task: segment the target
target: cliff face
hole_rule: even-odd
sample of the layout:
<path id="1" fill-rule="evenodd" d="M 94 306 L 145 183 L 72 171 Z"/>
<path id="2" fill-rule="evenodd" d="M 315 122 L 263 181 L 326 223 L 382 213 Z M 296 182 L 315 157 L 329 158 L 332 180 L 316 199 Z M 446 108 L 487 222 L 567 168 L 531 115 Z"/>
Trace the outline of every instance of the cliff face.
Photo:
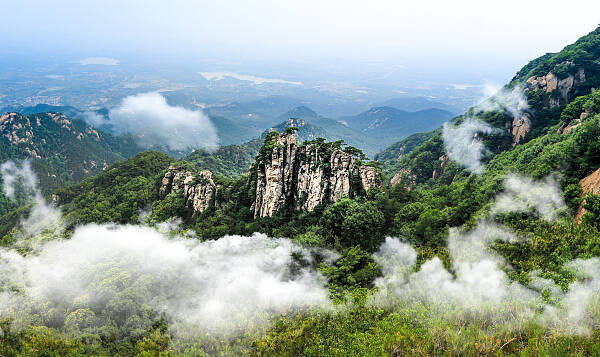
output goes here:
<path id="1" fill-rule="evenodd" d="M 540 90 L 546 93 L 547 97 L 545 105 L 550 108 L 555 107 L 569 103 L 576 95 L 575 85 L 584 82 L 586 78 L 584 69 L 580 68 L 559 79 L 553 70 L 542 76 L 532 76 L 526 80 L 524 89 L 526 93 Z M 513 146 L 517 145 L 531 130 L 532 122 L 532 113 L 524 112 L 521 116 L 514 118 L 510 131 L 513 137 Z M 573 68 L 576 64 L 566 61 L 559 65 Z"/>
<path id="2" fill-rule="evenodd" d="M 540 89 L 547 93 L 551 93 L 557 89 L 559 92 L 559 97 L 551 97 L 549 100 L 549 106 L 552 107 L 560 105 L 561 103 L 567 103 L 573 99 L 573 93 L 571 93 L 571 89 L 577 84 L 585 81 L 585 73 L 583 68 L 579 68 L 574 74 L 568 74 L 563 78 L 559 79 L 552 71 L 548 72 L 545 76 L 533 77 L 528 78 L 526 82 L 526 90 L 534 91 Z M 562 65 L 572 67 L 574 63 L 567 61 L 560 64 Z"/>
<path id="3" fill-rule="evenodd" d="M 212 173 L 209 171 L 202 171 L 199 175 L 195 176 L 189 171 L 184 169 L 171 166 L 165 174 L 161 182 L 159 189 L 159 197 L 164 198 L 167 194 L 181 190 L 187 207 L 191 208 L 196 212 L 202 212 L 212 206 L 216 206 L 216 194 L 218 187 L 212 179 Z"/>
<path id="4" fill-rule="evenodd" d="M 600 194 L 600 169 L 598 169 L 588 176 L 580 180 L 579 184 L 583 191 L 582 196 L 589 194 Z M 588 211 L 583 207 L 585 204 L 585 199 L 580 205 L 575 216 L 575 220 L 577 223 L 581 223 L 583 216 Z"/>
<path id="5" fill-rule="evenodd" d="M 270 156 L 261 162 L 257 162 L 256 169 L 257 176 L 255 201 L 253 207 L 255 217 L 271 216 L 285 205 L 301 210 L 311 211 L 318 205 L 326 201 L 334 202 L 344 196 L 350 196 L 355 192 L 381 186 L 381 178 L 374 167 L 358 165 L 355 158 L 350 154 L 338 149 L 327 152 L 320 146 L 316 144 L 309 144 L 298 146 L 295 133 L 284 133 L 276 136 L 273 140 L 275 144 Z"/>
<path id="6" fill-rule="evenodd" d="M 271 216 L 286 205 L 295 210 L 311 211 L 321 203 L 336 201 L 344 196 L 352 196 L 360 192 L 382 185 L 382 177 L 375 167 L 359 164 L 352 154 L 333 148 L 325 143 L 309 143 L 298 146 L 295 133 L 283 133 L 272 138 L 272 148 L 262 149 L 263 154 L 259 154 L 259 158 L 253 167 L 256 172 L 256 190 L 254 202 L 250 208 L 254 213 L 254 217 Z M 221 186 L 214 184 L 211 171 L 203 171 L 199 174 L 195 175 L 185 168 L 171 166 L 164 175 L 159 188 L 159 197 L 163 198 L 170 193 L 181 191 L 187 207 L 191 208 L 196 212 L 202 212 L 210 207 L 218 206 L 217 192 Z"/>
<path id="7" fill-rule="evenodd" d="M 286 200 L 292 194 L 292 182 L 297 149 L 296 135 L 291 135 L 281 134 L 275 140 L 276 145 L 272 150 L 270 159 L 263 163 L 258 163 L 256 193 L 254 208 L 254 217 L 270 216 L 281 207 L 285 204 Z"/>

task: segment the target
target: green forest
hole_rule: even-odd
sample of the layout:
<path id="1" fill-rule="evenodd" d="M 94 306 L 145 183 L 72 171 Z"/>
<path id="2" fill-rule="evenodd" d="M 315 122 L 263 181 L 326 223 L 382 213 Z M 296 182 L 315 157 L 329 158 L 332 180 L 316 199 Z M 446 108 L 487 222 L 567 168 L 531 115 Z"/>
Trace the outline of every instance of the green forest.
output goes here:
<path id="1" fill-rule="evenodd" d="M 410 356 L 464 355 L 469 356 L 592 356 L 600 354 L 600 196 L 586 185 L 600 166 L 600 90 L 600 28 L 558 52 L 530 61 L 505 87 L 502 93 L 521 93 L 527 106 L 518 108 L 518 116 L 529 122 L 527 132 L 516 142 L 513 126 L 515 104 L 498 95 L 433 131 L 411 135 L 368 160 L 362 151 L 341 141 L 329 142 L 321 138 L 291 145 L 277 140 L 294 134 L 297 128 L 271 132 L 244 145 L 223 146 L 215 151 L 198 150 L 179 160 L 160 152 L 135 150 L 107 135 L 111 151 L 98 151 L 112 165 L 86 178 L 59 176 L 60 182 L 40 194 L 58 210 L 61 218 L 39 231 L 29 232 L 21 221 L 38 213 L 40 202 L 21 196 L 16 204 L 4 196 L 0 222 L 0 256 L 38 269 L 62 249 L 70 249 L 86 239 L 84 232 L 97 234 L 90 247 L 103 252 L 102 238 L 118 247 L 121 239 L 143 232 L 160 232 L 160 246 L 178 253 L 154 263 L 165 264 L 157 274 L 134 256 L 115 256 L 107 261 L 95 261 L 77 274 L 77 296 L 46 285 L 37 290 L 17 284 L 13 265 L 2 263 L 0 297 L 6 306 L 0 315 L 0 355 L 5 356 Z M 315 303 L 307 305 L 290 297 L 285 303 L 259 308 L 234 299 L 235 315 L 224 327 L 205 315 L 183 318 L 179 297 L 171 296 L 181 290 L 192 300 L 196 291 L 186 285 L 202 280 L 176 257 L 196 252 L 200 258 L 188 258 L 208 270 L 211 263 L 236 271 L 251 258 L 239 251 L 240 262 L 211 260 L 226 235 L 228 245 L 257 243 L 266 252 L 279 251 L 265 269 L 270 275 L 281 257 L 284 268 L 277 278 L 291 285 L 279 292 L 287 297 L 299 283 L 306 299 L 314 292 Z M 323 198 L 311 210 L 301 209 L 309 197 L 290 193 L 302 185 L 293 172 L 289 192 L 282 188 L 285 199 L 271 216 L 256 215 L 260 189 L 269 190 L 271 162 L 290 157 L 308 165 L 307 176 L 322 178 L 314 187 L 323 189 Z M 481 171 L 461 163 L 461 153 L 449 147 L 445 131 L 465 128 L 473 119 L 492 129 L 475 134 L 482 146 Z M 348 160 L 349 189 L 339 197 L 334 194 L 336 177 L 335 154 Z M 535 88 L 529 79 L 551 74 L 559 81 L 571 77 L 571 87 Z M 214 194 L 200 210 L 184 187 L 214 188 Z M 171 182 L 172 192 L 161 192 L 169 168 L 190 174 Z M 374 172 L 373 187 L 367 187 L 362 172 Z M 145 248 L 142 257 L 160 257 L 153 248 Z M 49 274 L 35 273 L 52 281 L 70 280 Z M 47 291 L 56 291 L 65 298 L 56 302 Z M 148 243 L 141 239 L 134 244 L 144 248 Z M 214 311 L 198 305 L 197 311 Z M 200 173 L 211 170 L 210 179 Z"/>

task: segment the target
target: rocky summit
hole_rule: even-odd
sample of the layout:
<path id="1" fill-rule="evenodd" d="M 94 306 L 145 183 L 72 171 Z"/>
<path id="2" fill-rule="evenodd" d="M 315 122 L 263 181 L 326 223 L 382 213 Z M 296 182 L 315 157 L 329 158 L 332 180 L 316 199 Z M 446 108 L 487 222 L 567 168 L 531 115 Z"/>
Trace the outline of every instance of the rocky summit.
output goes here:
<path id="1" fill-rule="evenodd" d="M 312 211 L 320 204 L 328 202 L 335 202 L 344 196 L 353 197 L 376 187 L 382 187 L 382 178 L 376 167 L 363 164 L 353 154 L 321 141 L 308 142 L 299 146 L 295 132 L 286 132 L 266 139 L 265 145 L 261 150 L 264 155 L 258 157 L 249 176 L 249 180 L 257 180 L 250 183 L 257 189 L 251 209 L 255 217 L 273 216 L 276 212 L 286 206 L 295 210 Z M 220 187 L 214 183 L 211 171 L 205 170 L 196 175 L 186 168 L 171 166 L 164 175 L 158 192 L 162 198 L 171 193 L 181 191 L 187 207 L 199 213 L 212 206 L 218 207 L 217 192 Z"/>
<path id="2" fill-rule="evenodd" d="M 304 145 L 298 146 L 296 135 L 290 132 L 277 135 L 273 140 L 276 144 L 273 149 L 270 156 L 265 160 L 257 162 L 255 169 L 257 176 L 255 201 L 253 207 L 255 217 L 271 216 L 285 205 L 289 204 L 297 210 L 311 211 L 320 204 L 326 202 L 334 202 L 344 196 L 350 196 L 359 191 L 381 186 L 381 179 L 375 167 L 359 164 L 353 155 L 339 149 L 335 149 L 328 152 L 321 145 L 309 142 Z"/>

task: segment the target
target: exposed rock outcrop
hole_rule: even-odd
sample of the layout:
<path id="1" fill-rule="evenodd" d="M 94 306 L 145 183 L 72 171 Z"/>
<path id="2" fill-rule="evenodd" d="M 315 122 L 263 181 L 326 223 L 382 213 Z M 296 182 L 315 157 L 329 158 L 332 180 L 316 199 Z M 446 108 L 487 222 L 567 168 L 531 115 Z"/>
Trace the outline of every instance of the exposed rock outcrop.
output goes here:
<path id="1" fill-rule="evenodd" d="M 338 199 L 345 195 L 348 195 L 350 191 L 350 176 L 354 168 L 354 160 L 350 154 L 337 150 L 332 153 L 330 163 L 331 170 L 329 199 L 334 202 Z"/>
<path id="2" fill-rule="evenodd" d="M 525 92 L 541 90 L 547 93 L 546 100 L 546 104 L 551 108 L 569 103 L 577 94 L 574 88 L 577 84 L 585 81 L 585 73 L 583 68 L 579 68 L 576 72 L 571 69 L 567 75 L 560 79 L 554 72 L 558 66 L 566 66 L 571 67 L 576 65 L 573 62 L 565 61 L 543 76 L 533 76 L 527 79 L 524 88 Z M 510 131 L 513 137 L 513 147 L 523 140 L 532 127 L 532 118 L 531 113 L 525 112 L 521 115 L 513 119 L 512 126 L 507 123 L 510 128 Z M 560 131 L 563 132 L 563 127 Z"/>
<path id="3" fill-rule="evenodd" d="M 572 121 L 571 124 L 567 125 L 563 128 L 561 126 L 562 130 L 561 129 L 560 132 L 565 135 L 568 134 L 574 129 L 580 126 L 582 121 L 580 120 L 582 119 L 576 119 Z"/>
<path id="4" fill-rule="evenodd" d="M 345 196 L 350 196 L 362 189 L 367 190 L 381 185 L 381 178 L 374 167 L 358 165 L 356 160 L 352 155 L 341 150 L 334 150 L 330 152 L 323 152 L 319 145 L 309 143 L 298 147 L 296 135 L 291 132 L 277 135 L 273 138 L 274 146 L 269 156 L 256 163 L 256 172 L 257 176 L 255 201 L 253 207 L 255 217 L 271 216 L 280 209 L 286 205 L 295 209 L 310 211 L 320 204 L 328 201 L 334 202 Z"/>
<path id="5" fill-rule="evenodd" d="M 529 113 L 523 113 L 521 116 L 513 119 L 512 126 L 511 134 L 513 135 L 513 146 L 519 143 L 527 134 L 531 129 L 531 117 Z"/>
<path id="6" fill-rule="evenodd" d="M 195 176 L 188 170 L 171 166 L 165 174 L 161 182 L 159 189 L 159 197 L 164 198 L 168 193 L 176 192 L 181 189 L 187 207 L 191 208 L 196 212 L 202 212 L 212 206 L 216 206 L 216 194 L 218 187 L 214 182 L 212 178 L 212 172 L 207 170 L 201 172 Z"/>
<path id="7" fill-rule="evenodd" d="M 589 194 L 600 194 L 600 168 L 588 176 L 580 180 L 579 184 L 583 191 L 582 196 Z M 581 223 L 583 215 L 588 211 L 583 207 L 585 203 L 585 199 L 580 205 L 575 216 L 575 220 L 577 223 Z"/>
<path id="8" fill-rule="evenodd" d="M 275 145 L 267 162 L 259 162 L 257 170 L 257 179 L 256 194 L 254 208 L 254 217 L 272 216 L 275 212 L 285 204 L 288 197 L 293 194 L 292 190 L 294 167 L 296 159 L 297 142 L 295 133 L 277 135 L 275 139 Z"/>
<path id="9" fill-rule="evenodd" d="M 312 211 L 320 204 L 327 202 L 334 202 L 345 196 L 351 197 L 363 191 L 382 186 L 381 176 L 375 167 L 358 164 L 357 160 L 351 154 L 338 149 L 333 151 L 326 143 L 309 143 L 299 146 L 293 131 L 271 137 L 270 152 L 264 146 L 253 167 L 256 173 L 256 190 L 254 202 L 250 208 L 254 213 L 254 218 L 271 216 L 285 206 L 298 210 Z M 171 166 L 164 175 L 159 188 L 159 196 L 162 198 L 171 193 L 180 191 L 185 200 L 185 205 L 197 212 L 202 212 L 210 207 L 219 205 L 216 198 L 220 186 L 214 184 L 211 171 L 203 171 L 195 175 L 185 168 Z"/>
<path id="10" fill-rule="evenodd" d="M 297 184 L 295 195 L 296 209 L 311 211 L 322 202 L 325 195 L 326 182 L 322 181 L 325 179 L 324 170 L 318 151 L 310 145 L 306 145 L 308 146 L 306 150 L 310 155 L 305 156 L 303 161 L 298 165 Z"/>
<path id="11" fill-rule="evenodd" d="M 381 187 L 381 177 L 378 173 L 375 167 L 369 166 L 359 166 L 359 173 L 361 180 L 362 187 L 367 191 L 372 188 Z"/>
<path id="12" fill-rule="evenodd" d="M 449 161 L 449 156 L 445 154 L 440 157 L 439 158 L 438 160 L 440 164 L 439 168 L 435 168 L 433 171 L 432 178 L 435 179 L 439 178 L 442 174 Z"/>
<path id="13" fill-rule="evenodd" d="M 563 103 L 568 103 L 574 96 L 571 91 L 575 85 L 584 81 L 585 81 L 585 73 L 582 67 L 574 74 L 568 74 L 566 77 L 559 79 L 553 71 L 548 72 L 545 76 L 531 77 L 526 80 L 526 84 L 525 91 L 534 91 L 540 89 L 549 94 L 558 89 L 560 95 L 558 98 L 550 96 L 548 105 L 552 108 L 561 104 L 561 98 Z M 572 62 L 565 61 L 559 65 L 575 66 Z"/>
<path id="14" fill-rule="evenodd" d="M 401 183 L 405 183 L 407 185 L 407 189 L 410 191 L 416 184 L 416 174 L 413 173 L 410 169 L 406 168 L 405 168 L 403 169 L 402 169 L 396 173 L 394 175 L 390 181 L 390 186 L 394 186 Z"/>

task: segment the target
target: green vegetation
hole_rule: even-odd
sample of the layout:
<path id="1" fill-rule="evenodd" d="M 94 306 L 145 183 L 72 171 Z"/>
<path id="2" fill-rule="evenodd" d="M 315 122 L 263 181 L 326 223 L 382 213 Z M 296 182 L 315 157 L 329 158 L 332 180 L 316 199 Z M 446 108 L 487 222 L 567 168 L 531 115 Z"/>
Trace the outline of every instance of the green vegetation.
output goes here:
<path id="1" fill-rule="evenodd" d="M 158 198 L 157 185 L 164 172 L 172 161 L 166 154 L 155 152 L 142 152 L 128 160 L 117 164 L 96 176 L 86 179 L 79 183 L 56 192 L 58 198 L 57 203 L 62 206 L 66 218 L 70 225 L 92 223 L 106 223 L 110 222 L 121 223 L 135 223 L 139 221 L 141 211 L 148 208 Z"/>
<path id="2" fill-rule="evenodd" d="M 47 194 L 57 189 L 79 181 L 86 177 L 96 174 L 106 167 L 137 153 L 140 149 L 130 137 L 117 137 L 96 130 L 82 121 L 68 118 L 55 120 L 56 114 L 40 113 L 25 116 L 17 114 L 14 122 L 4 126 L 3 132 L 0 138 L 0 162 L 30 158 L 32 166 L 39 179 L 42 192 Z M 8 202 L 4 196 L 0 194 L 0 215 L 11 209 L 15 209 L 15 205 Z M 17 142 L 8 138 L 12 137 L 23 138 Z"/>
<path id="3" fill-rule="evenodd" d="M 397 167 L 398 160 L 403 156 L 409 154 L 412 150 L 421 145 L 432 137 L 435 132 L 428 132 L 426 133 L 418 133 L 411 135 L 404 139 L 390 146 L 377 154 L 373 158 L 374 160 L 382 163 L 384 168 L 384 172 L 389 175 L 393 175 Z"/>
<path id="4" fill-rule="evenodd" d="M 218 148 L 214 152 L 203 149 L 198 149 L 189 155 L 181 159 L 205 170 L 209 170 L 215 174 L 230 178 L 236 178 L 243 174 L 247 173 L 250 167 L 254 162 L 255 156 L 262 144 L 261 139 L 254 139 L 242 145 L 232 145 L 222 146 Z"/>
<path id="5" fill-rule="evenodd" d="M 310 309 L 277 316 L 272 327 L 265 334 L 258 325 L 232 337 L 208 333 L 196 337 L 179 336 L 169 328 L 168 317 L 144 306 L 134 306 L 139 313 L 128 315 L 126 307 L 136 304 L 133 295 L 145 291 L 152 278 L 134 280 L 124 272 L 107 269 L 106 275 L 98 273 L 98 290 L 133 285 L 109 301 L 101 301 L 102 308 L 96 312 L 83 308 L 70 312 L 63 322 L 41 313 L 32 307 L 24 314 L 28 328 L 12 329 L 12 320 L 0 320 L 0 354 L 8 356 L 58 356 L 101 355 L 140 356 L 201 355 L 310 356 L 379 356 L 448 355 L 485 356 L 597 355 L 600 348 L 600 298 L 596 290 L 587 308 L 592 331 L 588 334 L 565 331 L 543 320 L 548 306 L 557 307 L 547 287 L 551 285 L 565 294 L 579 277 L 569 265 L 574 259 L 600 258 L 600 195 L 583 195 L 578 182 L 600 167 L 600 94 L 589 90 L 599 85 L 600 28 L 559 53 L 542 56 L 523 68 L 508 87 L 523 83 L 528 77 L 554 71 L 560 79 L 583 67 L 587 76 L 574 90 L 567 103 L 549 104 L 546 92 L 532 91 L 527 94 L 533 121 L 527 139 L 512 147 L 512 138 L 507 132 L 490 134 L 483 141 L 490 150 L 482 175 L 472 174 L 451 161 L 442 161 L 445 151 L 440 130 L 411 136 L 377 155 L 388 176 L 402 169 L 413 175 L 404 183 L 379 187 L 321 204 L 308 213 L 286 205 L 272 216 L 254 219 L 253 205 L 256 195 L 257 167 L 269 160 L 279 145 L 274 140 L 276 132 L 265 133 L 264 142 L 254 141 L 242 146 L 222 147 L 214 153 L 198 151 L 175 164 L 192 171 L 213 170 L 218 204 L 199 213 L 186 206 L 180 189 L 159 199 L 158 188 L 167 168 L 175 161 L 163 153 L 143 152 L 79 183 L 56 191 L 69 229 L 78 224 L 115 222 L 137 224 L 144 209 L 150 211 L 146 221 L 157 224 L 180 216 L 186 237 L 203 241 L 215 240 L 226 235 L 251 235 L 258 231 L 277 238 L 286 238 L 312 253 L 311 260 L 293 251 L 290 275 L 304 269 L 317 269 L 327 280 L 331 309 Z M 483 224 L 500 227 L 514 233 L 521 240 L 495 240 L 482 249 L 507 261 L 498 269 L 506 275 L 509 290 L 536 284 L 545 305 L 534 305 L 531 315 L 521 316 L 524 306 L 512 306 L 512 301 L 495 306 L 489 300 L 470 311 L 450 303 L 437 305 L 424 299 L 404 299 L 395 295 L 387 304 L 377 304 L 378 294 L 385 292 L 376 280 L 387 272 L 376 253 L 387 236 L 399 237 L 414 249 L 416 264 L 407 266 L 413 273 L 436 262 L 448 269 L 450 279 L 462 274 L 448 244 L 452 234 L 464 233 Z M 548 178 L 548 187 L 556 180 L 563 198 L 568 208 L 551 220 L 526 209 L 494 213 L 495 196 L 511 191 L 506 178 L 520 176 L 532 179 Z M 316 138 L 303 143 L 317 148 L 320 160 L 314 160 L 326 174 L 331 170 L 327 157 L 334 150 L 344 150 L 360 163 L 366 158 L 361 151 L 342 142 Z M 3 247 L 12 247 L 14 235 L 8 231 L 23 211 L 12 211 L 0 219 Z M 503 127 L 511 118 L 507 110 L 481 112 L 478 117 L 496 127 Z M 568 133 L 561 129 L 579 119 L 584 111 L 589 114 Z M 581 205 L 587 210 L 580 224 L 572 218 Z M 103 322 L 99 327 L 89 323 L 96 318 Z M 455 122 L 475 113 L 473 109 Z M 598 278 L 585 277 L 580 284 Z M 463 232 L 449 229 L 462 226 Z M 331 252 L 337 259 L 324 257 Z M 302 128 L 286 129 L 301 132 Z"/>

